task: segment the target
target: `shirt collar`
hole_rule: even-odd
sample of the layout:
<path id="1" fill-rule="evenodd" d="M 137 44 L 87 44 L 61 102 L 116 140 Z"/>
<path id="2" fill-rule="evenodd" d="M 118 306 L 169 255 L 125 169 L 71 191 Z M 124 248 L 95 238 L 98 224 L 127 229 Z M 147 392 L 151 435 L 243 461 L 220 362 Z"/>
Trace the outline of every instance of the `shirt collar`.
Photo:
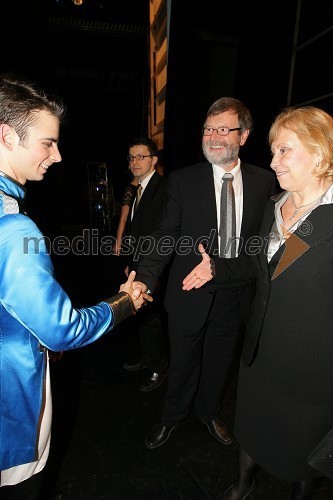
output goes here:
<path id="1" fill-rule="evenodd" d="M 241 175 L 240 160 L 238 157 L 238 161 L 235 167 L 229 172 L 228 173 L 231 173 L 234 177 L 233 181 L 237 184 L 239 184 L 241 180 Z M 220 182 L 224 174 L 227 173 L 222 167 L 218 166 L 219 165 L 212 164 L 214 177 Z"/>
<path id="2" fill-rule="evenodd" d="M 333 204 L 333 183 L 329 187 L 318 200 L 318 202 L 309 207 L 309 211 L 307 211 L 304 215 L 288 228 L 289 231 L 294 230 L 299 227 L 301 222 L 316 208 L 321 205 L 329 204 Z M 279 225 L 284 226 L 284 222 L 282 218 L 281 209 L 284 204 L 292 193 L 287 191 L 283 191 L 272 198 L 275 202 L 274 213 L 275 211 L 275 218 Z"/>
<path id="3" fill-rule="evenodd" d="M 4 172 L 0 171 L 0 189 L 10 196 L 12 196 L 17 199 L 24 199 L 25 197 L 26 190 L 25 186 L 24 186 L 17 181 L 6 174 Z"/>
<path id="4" fill-rule="evenodd" d="M 146 188 L 151 178 L 154 174 L 156 171 L 157 170 L 152 170 L 154 171 L 150 174 L 138 184 L 141 184 L 143 191 Z"/>

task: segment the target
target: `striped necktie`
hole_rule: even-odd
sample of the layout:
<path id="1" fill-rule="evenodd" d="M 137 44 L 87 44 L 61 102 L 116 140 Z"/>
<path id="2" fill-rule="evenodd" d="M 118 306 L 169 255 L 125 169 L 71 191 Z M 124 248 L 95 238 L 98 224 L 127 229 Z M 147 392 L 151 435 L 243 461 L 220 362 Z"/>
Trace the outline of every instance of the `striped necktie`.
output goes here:
<path id="1" fill-rule="evenodd" d="M 219 234 L 221 239 L 220 242 L 220 249 L 219 256 L 225 258 L 232 258 L 236 257 L 236 227 L 235 204 L 234 192 L 232 183 L 233 179 L 233 175 L 230 173 L 225 173 L 222 179 L 220 218 L 220 225 Z"/>
<path id="2" fill-rule="evenodd" d="M 136 212 L 138 205 L 141 199 L 142 193 L 142 189 L 143 189 L 141 184 L 139 184 L 137 190 L 137 192 L 135 202 L 133 215 Z"/>

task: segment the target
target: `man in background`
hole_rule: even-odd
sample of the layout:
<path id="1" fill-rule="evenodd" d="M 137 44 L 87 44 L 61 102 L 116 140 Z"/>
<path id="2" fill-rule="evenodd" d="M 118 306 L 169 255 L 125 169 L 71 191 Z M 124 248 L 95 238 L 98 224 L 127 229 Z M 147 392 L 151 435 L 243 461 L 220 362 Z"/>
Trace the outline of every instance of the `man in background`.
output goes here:
<path id="1" fill-rule="evenodd" d="M 166 199 L 166 179 L 156 171 L 158 159 L 158 151 L 155 142 L 149 138 L 144 137 L 133 140 L 129 145 L 129 152 L 128 156 L 129 166 L 134 178 L 138 179 L 137 193 L 132 205 L 128 222 L 129 245 L 123 244 L 124 253 L 130 253 L 126 274 L 130 270 L 136 270 L 140 254 L 149 253 L 151 245 L 150 235 L 158 226 L 162 218 L 162 214 Z M 143 371 L 146 375 L 139 388 L 144 392 L 153 390 L 160 386 L 167 374 L 168 366 L 168 348 L 166 328 L 166 316 L 163 306 L 163 276 L 157 285 L 152 306 L 141 311 L 139 316 L 133 319 L 133 323 L 136 325 L 139 337 L 141 352 L 139 358 L 127 362 L 123 365 L 124 369 L 133 372 L 139 372 Z"/>

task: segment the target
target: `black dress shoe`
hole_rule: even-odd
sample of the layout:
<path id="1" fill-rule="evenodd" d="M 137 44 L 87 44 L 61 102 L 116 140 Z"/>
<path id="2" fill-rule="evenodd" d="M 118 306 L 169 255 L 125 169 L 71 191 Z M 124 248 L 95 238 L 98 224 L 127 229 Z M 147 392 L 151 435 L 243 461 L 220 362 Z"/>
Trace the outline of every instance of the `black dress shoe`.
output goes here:
<path id="1" fill-rule="evenodd" d="M 246 500 L 251 494 L 254 490 L 256 485 L 256 482 L 254 478 L 251 484 L 248 489 L 244 492 L 239 492 L 241 493 L 237 496 L 236 492 L 237 488 L 236 484 L 232 484 L 224 493 L 222 500 Z"/>
<path id="2" fill-rule="evenodd" d="M 171 433 L 177 426 L 177 425 L 170 426 L 166 426 L 162 424 L 158 424 L 153 427 L 153 428 L 150 433 L 145 440 L 145 444 L 149 449 L 153 449 L 158 447 L 164 444 L 168 439 Z"/>
<path id="3" fill-rule="evenodd" d="M 228 445 L 232 444 L 233 440 L 233 438 L 225 425 L 222 421 L 218 419 L 208 420 L 201 419 L 205 424 L 207 427 L 211 435 L 216 439 L 222 444 L 224 445 Z"/>
<path id="4" fill-rule="evenodd" d="M 162 373 L 153 373 L 140 385 L 139 389 L 144 392 L 152 391 L 153 390 L 157 388 L 161 385 L 167 374 L 167 371 L 166 371 Z"/>
<path id="5" fill-rule="evenodd" d="M 134 372 L 138 372 L 147 368 L 147 365 L 140 361 L 128 361 L 130 362 L 126 362 L 123 364 L 123 368 L 128 371 Z"/>

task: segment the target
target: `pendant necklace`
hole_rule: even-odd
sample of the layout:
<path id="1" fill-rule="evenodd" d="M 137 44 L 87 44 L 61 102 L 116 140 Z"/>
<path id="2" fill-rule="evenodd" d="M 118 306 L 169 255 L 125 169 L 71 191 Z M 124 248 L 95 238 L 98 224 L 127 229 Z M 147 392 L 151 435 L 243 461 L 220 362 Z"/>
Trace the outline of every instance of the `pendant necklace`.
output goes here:
<path id="1" fill-rule="evenodd" d="M 296 205 L 294 202 L 292 194 L 291 195 L 291 200 L 293 205 L 295 209 L 294 213 L 293 214 L 288 220 L 288 221 L 292 221 L 292 219 L 294 219 L 297 214 L 299 210 L 303 208 L 314 204 L 321 199 L 322 195 L 318 198 L 315 200 L 311 202 L 298 207 Z"/>

